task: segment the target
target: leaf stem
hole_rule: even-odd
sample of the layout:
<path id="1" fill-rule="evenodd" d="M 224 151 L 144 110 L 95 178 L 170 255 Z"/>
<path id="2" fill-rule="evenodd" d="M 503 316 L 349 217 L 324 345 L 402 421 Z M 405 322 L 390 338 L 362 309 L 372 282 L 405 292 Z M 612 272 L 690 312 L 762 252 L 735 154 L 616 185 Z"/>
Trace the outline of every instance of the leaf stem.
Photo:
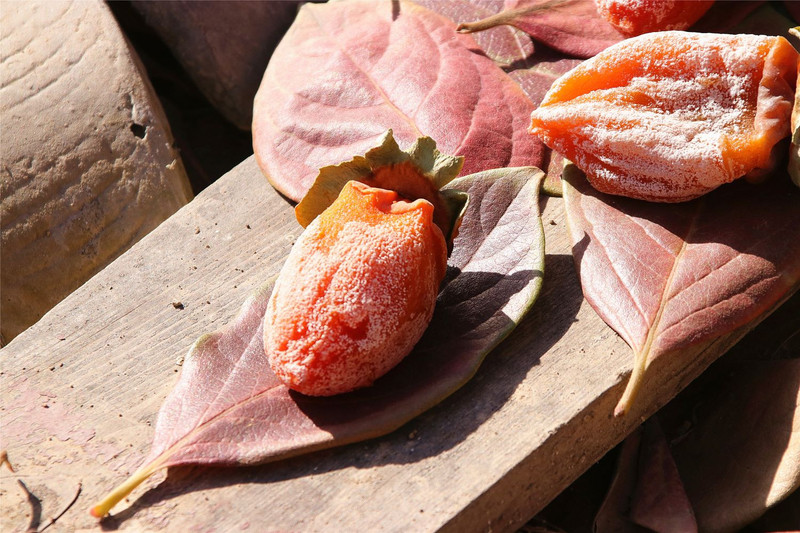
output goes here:
<path id="1" fill-rule="evenodd" d="M 160 467 L 160 462 L 151 462 L 135 472 L 126 480 L 118 486 L 96 505 L 90 509 L 90 514 L 97 518 L 104 518 L 114 506 L 127 496 L 139 485 Z"/>
<path id="2" fill-rule="evenodd" d="M 563 5 L 568 4 L 570 0 L 550 0 L 537 3 L 524 7 L 513 9 L 507 9 L 478 21 L 458 24 L 456 31 L 459 33 L 473 33 L 487 30 L 502 25 L 509 25 L 514 26 L 517 19 L 540 12 L 545 12 L 557 9 Z"/>
<path id="3" fill-rule="evenodd" d="M 614 410 L 614 416 L 619 417 L 624 416 L 629 410 L 642 385 L 644 374 L 647 366 L 648 350 L 643 353 L 639 351 L 636 355 L 632 372 L 622 396 Z"/>

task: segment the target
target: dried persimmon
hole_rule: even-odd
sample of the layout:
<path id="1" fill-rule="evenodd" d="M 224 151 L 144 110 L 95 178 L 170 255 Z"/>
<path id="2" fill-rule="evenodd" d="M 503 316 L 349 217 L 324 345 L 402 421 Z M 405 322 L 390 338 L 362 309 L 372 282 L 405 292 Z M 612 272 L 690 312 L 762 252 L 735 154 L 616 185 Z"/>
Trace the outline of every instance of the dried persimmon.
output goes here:
<path id="1" fill-rule="evenodd" d="M 276 281 L 265 316 L 264 345 L 273 372 L 289 388 L 310 396 L 328 396 L 366 387 L 399 363 L 412 350 L 431 320 L 439 288 L 447 269 L 448 247 L 456 233 L 467 200 L 465 192 L 440 191 L 462 168 L 463 159 L 440 154 L 431 138 L 419 138 L 407 153 L 399 149 L 390 130 L 383 137 L 381 145 L 350 161 L 322 169 L 310 191 L 296 209 L 297 220 L 306 228 L 294 245 Z"/>
<path id="2" fill-rule="evenodd" d="M 707 0 L 595 0 L 599 14 L 622 34 L 629 37 L 656 31 L 679 30 L 685 30 L 689 28 L 707 12 L 714 2 Z"/>
<path id="3" fill-rule="evenodd" d="M 785 38 L 769 36 L 708 34 L 670 31 L 645 34 L 616 44 L 557 79 L 532 117 L 531 132 L 583 169 L 593 186 L 602 192 L 653 201 L 676 202 L 692 199 L 745 175 L 761 175 L 774 164 L 773 148 L 788 135 L 799 55 Z"/>

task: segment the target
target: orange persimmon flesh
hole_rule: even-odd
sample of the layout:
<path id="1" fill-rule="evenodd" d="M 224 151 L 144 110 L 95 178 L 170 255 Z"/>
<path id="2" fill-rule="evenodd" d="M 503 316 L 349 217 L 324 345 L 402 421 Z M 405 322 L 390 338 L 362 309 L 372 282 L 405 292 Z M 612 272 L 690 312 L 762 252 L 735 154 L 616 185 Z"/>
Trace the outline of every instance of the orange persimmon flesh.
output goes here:
<path id="1" fill-rule="evenodd" d="M 603 192 L 653 201 L 676 202 L 692 199 L 745 175 L 762 173 L 774 163 L 773 147 L 788 134 L 799 53 L 782 37 L 710 34 L 670 31 L 645 34 L 616 44 L 557 79 L 532 117 L 531 132 L 539 136 L 546 144 L 574 162 L 585 173 L 593 186 Z"/>
<path id="2" fill-rule="evenodd" d="M 628 37 L 634 36 L 649 32 L 672 30 L 686 30 L 702 17 L 715 2 L 705 0 L 595 0 L 599 14 L 622 34 Z"/>
<path id="3" fill-rule="evenodd" d="M 278 277 L 266 312 L 264 342 L 270 366 L 278 378 L 290 388 L 307 395 L 326 396 L 351 391 L 371 384 L 402 360 L 419 340 L 431 319 L 440 283 L 446 273 L 447 249 L 442 232 L 433 222 L 433 205 L 426 200 L 405 201 L 395 192 L 349 181 L 334 203 L 308 225 L 293 247 Z"/>

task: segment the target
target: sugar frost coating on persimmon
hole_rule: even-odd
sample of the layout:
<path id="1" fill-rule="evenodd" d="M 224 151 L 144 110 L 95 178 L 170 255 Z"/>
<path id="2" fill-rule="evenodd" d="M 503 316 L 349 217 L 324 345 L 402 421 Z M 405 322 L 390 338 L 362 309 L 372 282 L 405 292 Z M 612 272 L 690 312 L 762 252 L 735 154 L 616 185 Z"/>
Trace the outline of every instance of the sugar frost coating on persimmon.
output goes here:
<path id="1" fill-rule="evenodd" d="M 335 202 L 309 225 L 295 244 L 276 282 L 265 320 L 265 345 L 271 368 L 287 386 L 305 394 L 325 396 L 350 391 L 370 384 L 393 367 L 409 353 L 427 327 L 432 315 L 439 286 L 446 269 L 446 245 L 441 232 L 432 222 L 433 206 L 425 200 L 401 201 L 396 193 L 349 181 Z"/>
<path id="2" fill-rule="evenodd" d="M 648 34 L 619 43 L 584 63 L 555 82 L 538 109 L 532 115 L 531 131 L 541 137 L 547 145 L 563 154 L 585 172 L 593 186 L 604 192 L 655 201 L 682 201 L 691 199 L 744 175 L 770 168 L 773 147 L 788 134 L 798 54 L 784 38 L 766 36 L 701 34 L 674 31 Z"/>
<path id="3" fill-rule="evenodd" d="M 598 12 L 601 16 L 623 34 L 629 37 L 639 35 L 647 32 L 673 30 L 686 30 L 706 13 L 714 1 L 691 0 L 595 0 Z"/>

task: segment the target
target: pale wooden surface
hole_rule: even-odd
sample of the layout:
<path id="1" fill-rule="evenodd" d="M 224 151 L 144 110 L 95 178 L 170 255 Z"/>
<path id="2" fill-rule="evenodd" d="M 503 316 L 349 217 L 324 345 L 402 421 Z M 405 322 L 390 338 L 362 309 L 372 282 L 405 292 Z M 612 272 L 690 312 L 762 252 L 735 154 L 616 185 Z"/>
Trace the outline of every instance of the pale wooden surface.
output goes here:
<path id="1" fill-rule="evenodd" d="M 284 531 L 509 531 L 521 525 L 741 336 L 743 330 L 703 348 L 692 368 L 670 372 L 671 380 L 657 387 L 647 385 L 629 417 L 615 420 L 611 415 L 633 361 L 629 348 L 583 300 L 567 242 L 561 199 L 543 200 L 547 248 L 544 288 L 537 303 L 515 332 L 489 356 L 473 380 L 440 405 L 386 437 L 255 468 L 179 468 L 155 476 L 114 509 L 101 527 L 121 530 Z M 41 526 L 62 511 L 83 487 L 76 502 L 49 531 L 101 530 L 87 509 L 140 465 L 149 448 L 157 411 L 177 378 L 178 362 L 198 336 L 227 324 L 250 293 L 277 272 L 299 230 L 290 205 L 270 188 L 251 157 L 216 182 L 197 198 L 0 351 L 2 399 L 0 436 L 16 473 L 0 470 L 0 530 L 19 531 L 28 526 L 32 508 L 17 480 L 22 480 L 41 505 Z"/>

